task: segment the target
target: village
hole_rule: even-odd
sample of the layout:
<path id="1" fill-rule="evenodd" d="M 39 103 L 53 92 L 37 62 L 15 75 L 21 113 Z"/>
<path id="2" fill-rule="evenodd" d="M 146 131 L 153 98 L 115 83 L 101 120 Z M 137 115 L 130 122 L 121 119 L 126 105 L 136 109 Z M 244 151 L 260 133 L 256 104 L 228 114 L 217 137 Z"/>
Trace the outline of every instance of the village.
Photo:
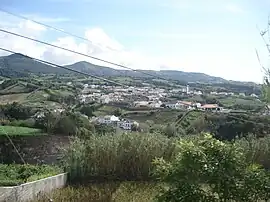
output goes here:
<path id="1" fill-rule="evenodd" d="M 125 88 L 121 87 L 96 85 L 91 85 L 85 84 L 83 89 L 79 97 L 80 102 L 86 104 L 84 103 L 96 102 L 107 105 L 118 105 L 121 103 L 126 103 L 127 106 L 138 109 L 146 108 L 154 110 L 155 109 L 168 109 L 185 111 L 192 110 L 197 110 L 214 112 L 219 113 L 228 113 L 232 110 L 225 108 L 215 103 L 204 103 L 188 101 L 176 99 L 168 99 L 176 95 L 181 95 L 192 98 L 194 96 L 199 95 L 203 95 L 203 92 L 190 89 L 189 85 L 183 88 L 171 89 L 170 90 L 162 88 L 154 88 L 149 86 L 141 87 L 133 87 Z M 91 122 L 95 122 L 100 124 L 104 124 L 120 128 L 124 130 L 131 130 L 133 125 L 140 125 L 136 121 L 125 119 L 111 114 L 111 115 L 102 116 L 98 117 L 91 117 Z M 209 95 L 233 96 L 252 97 L 256 99 L 259 97 L 255 94 L 245 95 L 244 93 L 240 93 L 237 95 L 231 92 L 211 92 Z"/>

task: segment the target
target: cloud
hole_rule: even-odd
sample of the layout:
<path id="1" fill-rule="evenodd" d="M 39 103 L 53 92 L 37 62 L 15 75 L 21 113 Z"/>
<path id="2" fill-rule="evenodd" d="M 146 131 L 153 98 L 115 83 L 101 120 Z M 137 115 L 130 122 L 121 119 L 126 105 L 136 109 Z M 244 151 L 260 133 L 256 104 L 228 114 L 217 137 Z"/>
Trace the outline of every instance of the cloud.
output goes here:
<path id="1" fill-rule="evenodd" d="M 242 8 L 237 5 L 233 4 L 229 4 L 225 6 L 225 9 L 230 12 L 235 13 L 244 13 L 244 10 Z"/>
<path id="2" fill-rule="evenodd" d="M 229 52 L 217 50 L 210 52 L 198 46 L 194 49 L 187 50 L 185 45 L 183 48 L 179 47 L 179 53 L 174 55 L 171 52 L 167 53 L 163 51 L 161 56 L 156 56 L 142 53 L 141 51 L 127 50 L 125 46 L 108 34 L 100 27 L 85 29 L 84 37 L 90 41 L 80 40 L 70 36 L 60 36 L 49 41 L 49 43 L 99 58 L 110 61 L 136 69 L 148 69 L 152 70 L 169 69 L 193 72 L 203 72 L 211 75 L 222 76 L 231 79 L 254 80 L 259 81 L 260 75 L 256 74 L 258 66 L 256 56 L 253 50 L 249 52 L 247 51 L 240 54 L 229 54 Z M 46 60 L 60 65 L 69 64 L 79 61 L 87 61 L 99 65 L 104 65 L 116 68 L 120 68 L 96 60 L 51 47 L 43 45 L 24 39 L 6 34 L 0 32 L 0 47 L 8 49 L 28 55 L 37 58 Z M 50 30 L 29 21 L 22 21 L 11 19 L 0 23 L 0 27 L 4 29 L 34 38 L 46 41 L 46 36 L 55 33 Z M 180 37 L 177 35 L 173 36 L 165 33 L 157 33 L 157 37 L 171 37 L 175 38 Z M 238 75 L 243 75 L 243 71 L 240 67 L 245 67 L 245 76 L 241 79 Z M 193 37 L 200 39 L 201 35 L 195 35 Z M 5 55 L 8 53 L 0 52 L 0 55 Z M 188 37 L 183 33 L 183 37 Z"/>

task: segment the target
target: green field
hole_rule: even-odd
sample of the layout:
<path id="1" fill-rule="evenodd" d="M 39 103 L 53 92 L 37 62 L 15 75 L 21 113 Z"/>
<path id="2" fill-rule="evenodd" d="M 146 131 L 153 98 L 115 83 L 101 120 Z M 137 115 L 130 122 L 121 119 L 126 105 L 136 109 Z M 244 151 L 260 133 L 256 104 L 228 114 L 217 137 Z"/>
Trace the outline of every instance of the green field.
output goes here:
<path id="1" fill-rule="evenodd" d="M 156 124 L 162 124 L 173 123 L 177 121 L 179 115 L 183 114 L 183 111 L 174 110 L 166 109 L 163 109 L 155 111 L 148 110 L 150 111 L 130 111 L 124 115 L 124 117 L 129 119 L 134 120 L 139 122 L 152 121 Z"/>
<path id="2" fill-rule="evenodd" d="M 118 109 L 119 109 L 119 108 L 112 106 L 105 105 L 101 107 L 96 111 L 94 113 L 95 116 L 99 116 L 112 115 L 115 110 Z M 122 108 L 121 110 L 123 114 L 125 112 Z"/>
<path id="3" fill-rule="evenodd" d="M 24 127 L 12 126 L 0 126 L 0 135 L 7 135 L 5 134 L 12 135 L 28 136 L 35 135 L 40 135 L 44 134 L 40 129 Z"/>

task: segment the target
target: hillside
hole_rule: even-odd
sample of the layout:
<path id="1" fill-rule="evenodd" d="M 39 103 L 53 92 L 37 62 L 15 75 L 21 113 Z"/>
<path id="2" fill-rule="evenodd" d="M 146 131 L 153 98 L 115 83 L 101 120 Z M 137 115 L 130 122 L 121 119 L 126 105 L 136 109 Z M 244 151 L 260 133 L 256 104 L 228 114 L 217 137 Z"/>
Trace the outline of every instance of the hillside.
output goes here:
<path id="1" fill-rule="evenodd" d="M 37 74 L 41 73 L 48 74 L 61 74 L 68 73 L 68 71 L 47 65 L 27 58 L 20 54 L 12 54 L 12 55 L 0 57 L 0 76 L 11 77 L 25 77 L 30 73 Z M 183 82 L 188 82 L 192 83 L 196 82 L 205 83 L 227 83 L 233 81 L 228 81 L 222 78 L 218 77 L 211 76 L 203 73 L 191 72 L 187 72 L 172 70 L 150 71 L 152 70 L 140 70 L 149 74 L 165 78 L 169 80 L 177 80 Z M 121 76 L 142 78 L 151 77 L 149 76 L 138 72 L 127 70 L 117 70 L 109 67 L 99 66 L 84 61 L 65 66 L 69 68 L 98 76 L 111 77 Z"/>
<path id="2" fill-rule="evenodd" d="M 12 55 L 0 57 L 0 74 L 1 76 L 10 77 L 24 77 L 28 75 L 30 73 L 38 74 L 39 73 L 58 73 L 69 73 L 65 70 L 61 69 L 35 61 L 22 55 L 18 54 L 12 54 Z"/>

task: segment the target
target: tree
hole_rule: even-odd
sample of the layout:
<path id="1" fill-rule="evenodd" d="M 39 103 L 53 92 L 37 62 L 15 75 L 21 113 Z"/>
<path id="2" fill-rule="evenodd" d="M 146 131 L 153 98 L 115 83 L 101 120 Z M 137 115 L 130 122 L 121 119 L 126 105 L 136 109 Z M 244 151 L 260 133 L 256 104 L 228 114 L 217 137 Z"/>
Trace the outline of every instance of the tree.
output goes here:
<path id="1" fill-rule="evenodd" d="M 81 113 L 87 115 L 88 117 L 92 117 L 93 115 L 94 107 L 93 106 L 85 105 L 87 106 L 83 106 L 80 110 Z"/>
<path id="2" fill-rule="evenodd" d="M 137 124 L 132 124 L 131 127 L 131 131 L 139 131 L 139 125 Z"/>
<path id="3" fill-rule="evenodd" d="M 177 131 L 175 125 L 171 124 L 168 124 L 164 129 L 164 131 L 163 131 L 166 136 L 171 137 L 175 137 L 177 135 Z"/>
<path id="4" fill-rule="evenodd" d="M 78 131 L 78 129 L 75 122 L 70 118 L 72 117 L 67 116 L 63 116 L 57 123 L 56 127 L 55 128 L 55 132 L 60 134 L 67 135 L 76 135 Z"/>
<path id="5" fill-rule="evenodd" d="M 206 134 L 202 136 L 181 140 L 177 144 L 178 152 L 171 162 L 168 162 L 161 158 L 154 161 L 155 168 L 155 173 L 158 178 L 167 184 L 166 187 L 158 197 L 158 201 L 162 202 L 189 201 L 199 201 L 203 202 L 214 201 L 245 201 L 250 202 L 270 199 L 270 189 L 269 185 L 270 181 L 270 176 L 268 172 L 257 165 L 251 164 L 247 160 L 245 155 L 243 149 L 235 144 L 229 143 L 225 143 L 215 139 L 210 134 Z"/>
<path id="6" fill-rule="evenodd" d="M 9 104 L 1 106 L 1 110 L 3 114 L 7 117 L 11 118 L 12 119 L 26 119 L 31 117 L 32 114 L 33 116 L 33 112 L 30 107 L 24 106 L 16 102 L 11 103 L 13 104 Z"/>
<path id="7" fill-rule="evenodd" d="M 55 113 L 48 111 L 44 114 L 45 115 L 41 117 L 36 119 L 36 127 L 43 129 L 45 132 L 49 133 L 53 133 L 58 122 L 61 117 L 61 116 Z"/>
<path id="8" fill-rule="evenodd" d="M 118 108 L 113 111 L 113 115 L 118 116 L 118 117 L 122 115 L 122 110 L 119 108 Z"/>

